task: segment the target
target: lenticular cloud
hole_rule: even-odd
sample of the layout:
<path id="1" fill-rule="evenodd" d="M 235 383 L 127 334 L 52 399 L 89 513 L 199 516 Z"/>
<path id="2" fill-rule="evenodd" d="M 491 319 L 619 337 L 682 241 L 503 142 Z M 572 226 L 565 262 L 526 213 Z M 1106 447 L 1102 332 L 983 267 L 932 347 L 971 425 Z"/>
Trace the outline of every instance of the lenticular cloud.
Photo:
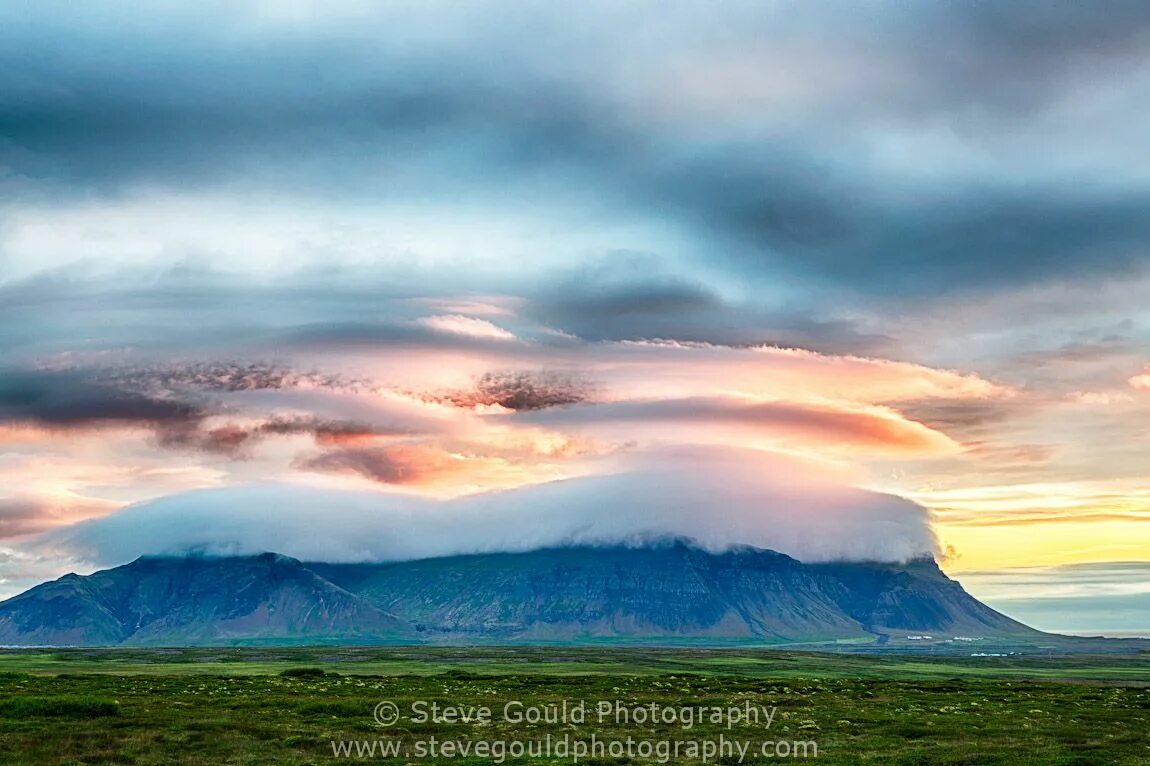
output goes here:
<path id="1" fill-rule="evenodd" d="M 791 460 L 760 452 L 699 448 L 647 452 L 613 472 L 443 500 L 385 491 L 353 491 L 285 484 L 260 484 L 183 493 L 130 507 L 118 513 L 43 535 L 37 543 L 99 566 L 119 564 L 142 555 L 197 553 L 225 555 L 275 551 L 306 560 L 343 561 L 393 561 L 478 552 L 519 551 L 566 545 L 643 544 L 670 538 L 687 538 L 712 551 L 746 544 L 776 550 L 806 561 L 847 560 L 896 561 L 934 552 L 936 545 L 927 510 L 905 499 L 846 486 L 814 475 Z"/>

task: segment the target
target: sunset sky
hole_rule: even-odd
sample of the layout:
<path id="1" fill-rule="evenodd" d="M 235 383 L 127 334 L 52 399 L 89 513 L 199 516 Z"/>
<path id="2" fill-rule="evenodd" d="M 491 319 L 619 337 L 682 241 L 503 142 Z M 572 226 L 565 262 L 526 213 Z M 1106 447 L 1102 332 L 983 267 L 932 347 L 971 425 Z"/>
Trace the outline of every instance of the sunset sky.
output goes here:
<path id="1" fill-rule="evenodd" d="M 6 3 L 0 12 L 0 596 L 45 579 L 185 546 L 234 551 L 280 543 L 290 555 L 414 555 L 660 532 L 694 535 L 716 546 L 748 541 L 805 558 L 891 557 L 937 552 L 948 571 L 1004 600 L 1109 594 L 1150 608 L 1150 6 L 1144 3 L 931 2 L 459 3 L 276 2 Z M 1136 609 L 1106 630 L 1150 629 Z M 353 526 L 378 513 L 388 526 Z"/>

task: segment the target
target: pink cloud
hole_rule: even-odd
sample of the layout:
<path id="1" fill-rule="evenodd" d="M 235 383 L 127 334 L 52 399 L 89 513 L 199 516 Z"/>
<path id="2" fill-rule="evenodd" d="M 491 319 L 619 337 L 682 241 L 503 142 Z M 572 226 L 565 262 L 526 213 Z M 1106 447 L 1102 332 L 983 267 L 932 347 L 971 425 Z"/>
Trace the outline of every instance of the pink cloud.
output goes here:
<path id="1" fill-rule="evenodd" d="M 932 456 L 958 453 L 962 447 L 948 436 L 885 407 L 852 405 L 848 403 L 765 401 L 739 397 L 692 397 L 683 399 L 637 400 L 575 406 L 526 416 L 529 420 L 560 428 L 603 430 L 609 433 L 684 442 L 730 441 L 732 432 L 745 438 L 768 438 L 777 446 L 845 448 L 861 453 L 896 453 L 908 456 Z"/>
<path id="2" fill-rule="evenodd" d="M 47 530 L 106 515 L 122 507 L 122 503 L 80 496 L 69 492 L 22 494 L 0 498 L 0 539 L 39 533 Z"/>
<path id="3" fill-rule="evenodd" d="M 1150 391 L 1150 365 L 1147 365 L 1143 373 L 1133 376 L 1128 379 L 1128 384 L 1133 388 L 1144 391 Z"/>

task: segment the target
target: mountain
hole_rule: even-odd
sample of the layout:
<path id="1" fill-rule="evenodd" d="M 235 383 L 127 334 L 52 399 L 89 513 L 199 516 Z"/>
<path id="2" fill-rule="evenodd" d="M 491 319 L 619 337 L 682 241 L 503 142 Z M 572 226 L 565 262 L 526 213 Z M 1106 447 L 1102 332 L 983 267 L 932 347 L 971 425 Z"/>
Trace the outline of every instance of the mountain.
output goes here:
<path id="1" fill-rule="evenodd" d="M 809 565 L 815 574 L 838 582 L 841 587 L 835 591 L 835 603 L 871 633 L 884 634 L 909 631 L 965 634 L 969 635 L 1041 635 L 1036 631 L 1003 615 L 969 595 L 959 584 L 945 575 L 932 558 L 919 558 L 905 564 L 859 563 L 835 563 Z"/>
<path id="2" fill-rule="evenodd" d="M 873 563 L 804 564 L 780 553 L 750 547 L 714 554 L 680 542 L 648 547 L 563 548 L 517 553 L 478 554 L 396 563 L 349 564 L 305 563 L 277 554 L 230 558 L 146 558 L 84 577 L 70 574 L 0 603 L 0 645 L 164 645 L 301 642 L 323 643 L 420 642 L 626 641 L 720 643 L 778 643 L 872 638 L 907 632 L 992 637 L 1043 635 L 977 602 L 927 558 L 900 565 Z"/>
<path id="3" fill-rule="evenodd" d="M 230 643 L 251 639 L 281 640 L 346 640 L 404 633 L 406 624 L 365 600 L 320 577 L 297 560 L 271 553 L 252 557 L 224 558 L 141 558 L 129 564 L 83 577 L 69 574 L 0 603 L 0 644 L 19 645 L 180 645 Z"/>
<path id="4" fill-rule="evenodd" d="M 682 545 L 649 548 L 573 548 L 441 558 L 391 565 L 316 565 L 317 572 L 406 619 L 429 636 L 493 638 L 513 640 L 550 640 L 640 637 L 781 638 L 862 634 L 859 624 L 843 614 L 834 601 L 831 584 L 811 578 L 804 564 L 771 550 L 714 555 Z"/>

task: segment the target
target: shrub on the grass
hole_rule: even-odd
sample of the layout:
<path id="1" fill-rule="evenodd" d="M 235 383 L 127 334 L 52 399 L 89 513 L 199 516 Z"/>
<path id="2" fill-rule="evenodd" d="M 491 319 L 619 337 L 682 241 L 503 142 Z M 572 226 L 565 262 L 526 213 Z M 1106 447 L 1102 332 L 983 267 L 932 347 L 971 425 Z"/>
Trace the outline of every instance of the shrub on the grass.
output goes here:
<path id="1" fill-rule="evenodd" d="M 64 717 L 79 718 L 90 718 L 119 715 L 120 706 L 115 701 L 71 696 L 43 697 L 15 696 L 0 701 L 0 718 Z"/>
<path id="2" fill-rule="evenodd" d="M 296 710 L 301 714 L 307 716 L 333 716 L 345 718 L 363 718 L 369 715 L 372 707 L 371 703 L 354 702 L 326 701 L 324 702 L 305 702 L 296 706 Z"/>
<path id="3" fill-rule="evenodd" d="M 289 668 L 280 672 L 280 676 L 292 678 L 321 678 L 329 674 L 322 669 L 314 667 L 302 667 L 300 668 Z"/>

